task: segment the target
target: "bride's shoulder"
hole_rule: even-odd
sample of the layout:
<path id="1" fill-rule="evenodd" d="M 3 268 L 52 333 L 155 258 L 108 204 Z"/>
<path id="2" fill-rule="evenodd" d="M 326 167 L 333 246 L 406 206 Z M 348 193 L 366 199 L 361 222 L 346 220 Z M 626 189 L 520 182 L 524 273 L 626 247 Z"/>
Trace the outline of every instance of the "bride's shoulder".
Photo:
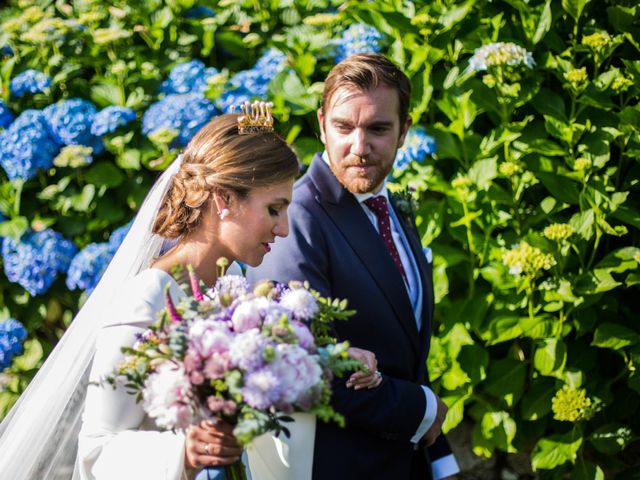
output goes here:
<path id="1" fill-rule="evenodd" d="M 180 287 L 170 274 L 160 269 L 151 268 L 142 271 L 125 282 L 120 289 L 121 294 L 116 296 L 114 307 L 116 313 L 115 324 L 142 324 L 150 323 L 154 320 L 158 312 L 165 307 L 164 295 L 165 289 L 169 285 L 170 295 L 175 302 L 184 294 Z M 112 326 L 115 322 L 109 322 Z"/>

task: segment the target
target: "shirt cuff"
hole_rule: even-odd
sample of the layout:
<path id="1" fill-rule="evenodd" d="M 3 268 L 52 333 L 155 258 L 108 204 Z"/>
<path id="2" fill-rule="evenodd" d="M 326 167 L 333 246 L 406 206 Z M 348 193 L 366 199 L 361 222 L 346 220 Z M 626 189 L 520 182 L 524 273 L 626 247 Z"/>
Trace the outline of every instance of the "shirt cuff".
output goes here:
<path id="1" fill-rule="evenodd" d="M 411 439 L 411 443 L 417 444 L 435 421 L 437 410 L 437 403 L 435 394 L 426 386 L 421 385 L 425 395 L 426 403 L 425 414 L 415 434 Z"/>
<path id="2" fill-rule="evenodd" d="M 449 454 L 432 462 L 431 464 L 433 479 L 438 480 L 445 478 L 449 476 L 454 475 L 460 472 L 460 470 L 456 460 L 453 454 Z"/>

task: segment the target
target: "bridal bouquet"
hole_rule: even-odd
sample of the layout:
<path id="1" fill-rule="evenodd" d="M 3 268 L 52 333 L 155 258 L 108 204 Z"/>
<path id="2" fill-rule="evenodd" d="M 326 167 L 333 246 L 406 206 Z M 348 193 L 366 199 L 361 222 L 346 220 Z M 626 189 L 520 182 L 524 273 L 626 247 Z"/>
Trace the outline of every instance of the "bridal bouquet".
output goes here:
<path id="1" fill-rule="evenodd" d="M 346 302 L 323 298 L 305 284 L 293 281 L 287 286 L 264 282 L 252 290 L 242 276 L 226 275 L 219 277 L 214 288 L 204 290 L 193 272 L 189 269 L 191 293 L 175 305 L 166 289 L 166 306 L 155 323 L 141 335 L 133 347 L 124 349 L 125 359 L 107 380 L 111 384 L 124 381 L 125 387 L 141 401 L 145 410 L 161 429 L 181 429 L 207 418 L 220 417 L 235 424 L 234 434 L 242 445 L 247 445 L 256 437 L 270 431 L 287 434 L 286 422 L 293 420 L 287 415 L 294 412 L 310 412 L 325 421 L 333 420 L 343 425 L 344 420 L 329 404 L 331 394 L 330 383 L 333 375 L 342 375 L 345 371 L 362 369 L 362 363 L 347 356 L 348 343 L 336 343 L 329 333 L 332 320 L 348 318 L 353 312 L 346 310 Z"/>

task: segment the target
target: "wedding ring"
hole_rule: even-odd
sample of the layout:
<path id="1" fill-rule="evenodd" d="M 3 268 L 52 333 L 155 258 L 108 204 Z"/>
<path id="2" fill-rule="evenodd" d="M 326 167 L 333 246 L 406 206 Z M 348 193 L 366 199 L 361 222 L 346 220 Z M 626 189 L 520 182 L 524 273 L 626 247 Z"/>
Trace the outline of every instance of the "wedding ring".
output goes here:
<path id="1" fill-rule="evenodd" d="M 207 443 L 205 445 L 205 453 L 209 456 L 211 455 L 210 448 L 211 448 L 211 444 Z"/>

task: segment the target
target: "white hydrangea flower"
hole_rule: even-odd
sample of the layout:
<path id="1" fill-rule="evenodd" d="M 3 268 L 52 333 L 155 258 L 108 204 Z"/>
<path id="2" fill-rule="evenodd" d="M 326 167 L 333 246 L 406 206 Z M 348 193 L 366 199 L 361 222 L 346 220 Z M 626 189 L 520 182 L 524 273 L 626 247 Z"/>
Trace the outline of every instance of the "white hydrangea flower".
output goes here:
<path id="1" fill-rule="evenodd" d="M 486 70 L 492 66 L 506 65 L 511 66 L 523 65 L 529 68 L 533 68 L 535 64 L 532 54 L 522 47 L 511 42 L 495 42 L 482 46 L 475 50 L 473 55 L 469 61 L 469 70 L 476 72 Z"/>
<path id="2" fill-rule="evenodd" d="M 318 313 L 319 309 L 316 298 L 307 290 L 299 287 L 298 289 L 290 290 L 284 293 L 280 301 L 280 305 L 291 310 L 296 318 L 300 320 L 310 320 Z"/>

